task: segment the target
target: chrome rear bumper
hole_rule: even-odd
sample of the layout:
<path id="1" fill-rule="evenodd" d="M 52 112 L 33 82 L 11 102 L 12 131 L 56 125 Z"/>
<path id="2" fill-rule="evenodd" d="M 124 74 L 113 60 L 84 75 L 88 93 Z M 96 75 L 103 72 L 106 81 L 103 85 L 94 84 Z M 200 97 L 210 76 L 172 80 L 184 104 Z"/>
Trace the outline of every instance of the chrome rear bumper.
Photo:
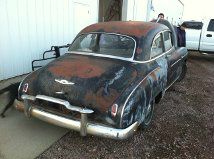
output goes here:
<path id="1" fill-rule="evenodd" d="M 77 131 L 79 131 L 82 136 L 86 136 L 88 134 L 115 139 L 125 139 L 132 135 L 136 130 L 139 124 L 140 123 L 136 122 L 124 129 L 118 129 L 104 125 L 88 122 L 87 118 L 87 114 L 93 113 L 93 110 L 81 108 L 74 106 L 70 105 L 70 103 L 66 101 L 64 101 L 60 99 L 55 98 L 41 95 L 35 96 L 23 95 L 22 98 L 25 101 L 23 102 L 16 100 L 15 101 L 15 108 L 20 111 L 24 111 L 25 113 L 28 117 L 32 116 L 52 124 L 59 126 Z M 65 104 L 67 109 L 81 113 L 81 118 L 80 120 L 72 119 L 61 116 L 47 112 L 43 110 L 33 106 L 30 106 L 28 102 L 30 100 L 37 100 L 35 99 L 45 100 L 51 102 L 57 103 L 65 106 Z"/>

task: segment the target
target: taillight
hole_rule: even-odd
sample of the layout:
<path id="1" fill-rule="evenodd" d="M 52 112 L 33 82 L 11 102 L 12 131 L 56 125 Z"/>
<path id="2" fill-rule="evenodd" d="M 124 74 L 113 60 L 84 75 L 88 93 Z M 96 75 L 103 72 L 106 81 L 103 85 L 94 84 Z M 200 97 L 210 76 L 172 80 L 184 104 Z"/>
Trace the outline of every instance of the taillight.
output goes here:
<path id="1" fill-rule="evenodd" d="M 111 114 L 114 118 L 115 117 L 117 113 L 118 105 L 117 104 L 113 104 L 111 108 Z"/>
<path id="2" fill-rule="evenodd" d="M 28 89 L 28 83 L 25 83 L 23 87 L 22 91 L 26 93 Z"/>

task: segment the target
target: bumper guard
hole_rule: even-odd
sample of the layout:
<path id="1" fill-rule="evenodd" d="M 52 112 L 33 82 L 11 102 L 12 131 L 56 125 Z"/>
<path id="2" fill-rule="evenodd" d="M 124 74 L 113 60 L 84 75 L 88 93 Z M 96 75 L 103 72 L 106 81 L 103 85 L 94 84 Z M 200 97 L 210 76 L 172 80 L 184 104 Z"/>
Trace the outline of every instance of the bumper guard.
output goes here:
<path id="1" fill-rule="evenodd" d="M 20 111 L 24 111 L 24 112 L 27 117 L 31 117 L 32 116 L 52 124 L 77 131 L 79 131 L 82 136 L 86 136 L 88 134 L 115 139 L 125 139 L 132 135 L 136 130 L 139 124 L 140 123 L 136 122 L 124 129 L 118 129 L 108 126 L 95 123 L 88 122 L 87 115 L 93 113 L 94 111 L 90 109 L 77 107 L 78 106 L 73 106 L 67 101 L 60 99 L 42 95 L 33 96 L 27 95 L 22 95 L 22 97 L 21 97 L 24 101 L 24 103 L 20 101 L 16 100 L 15 101 L 15 108 Z M 35 101 L 37 99 L 43 100 L 63 105 L 68 109 L 72 111 L 75 111 L 81 113 L 81 118 L 80 120 L 72 119 L 61 116 L 51 113 L 45 111 L 36 107 L 30 105 L 28 101 L 31 100 L 31 101 Z"/>

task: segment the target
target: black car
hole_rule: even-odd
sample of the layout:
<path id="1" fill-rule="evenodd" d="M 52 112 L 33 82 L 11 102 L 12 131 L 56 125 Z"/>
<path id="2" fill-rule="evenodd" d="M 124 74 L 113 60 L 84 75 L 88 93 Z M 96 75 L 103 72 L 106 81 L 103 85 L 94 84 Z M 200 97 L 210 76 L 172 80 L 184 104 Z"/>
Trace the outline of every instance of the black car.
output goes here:
<path id="1" fill-rule="evenodd" d="M 20 85 L 19 90 L 19 98 L 16 102 L 16 108 L 24 111 L 27 116 L 32 116 L 48 122 L 57 125 L 78 131 L 84 136 L 88 134 L 117 139 L 124 139 L 128 137 L 140 126 L 144 128 L 150 124 L 154 108 L 154 104 L 159 102 L 167 90 L 173 83 L 182 79 L 185 75 L 186 71 L 187 49 L 183 47 L 178 48 L 174 31 L 165 25 L 151 22 L 106 22 L 94 24 L 87 27 L 79 33 L 70 46 L 67 53 L 38 70 L 33 72 L 24 79 Z"/>

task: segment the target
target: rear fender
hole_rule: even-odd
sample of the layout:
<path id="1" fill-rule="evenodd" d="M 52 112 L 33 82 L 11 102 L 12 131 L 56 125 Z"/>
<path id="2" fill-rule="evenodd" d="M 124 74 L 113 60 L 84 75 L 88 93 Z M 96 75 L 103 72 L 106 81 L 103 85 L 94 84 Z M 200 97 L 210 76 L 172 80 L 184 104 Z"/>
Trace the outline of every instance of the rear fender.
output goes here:
<path id="1" fill-rule="evenodd" d="M 166 85 L 166 75 L 161 71 L 161 67 L 158 67 L 149 73 L 144 79 L 139 82 L 129 95 L 124 104 L 121 111 L 120 118 L 120 122 L 119 124 L 121 128 L 124 128 L 130 125 L 135 121 L 139 121 L 139 123 L 142 123 L 144 119 L 144 112 L 147 105 L 153 100 L 154 100 L 157 95 L 162 91 L 163 91 Z"/>

